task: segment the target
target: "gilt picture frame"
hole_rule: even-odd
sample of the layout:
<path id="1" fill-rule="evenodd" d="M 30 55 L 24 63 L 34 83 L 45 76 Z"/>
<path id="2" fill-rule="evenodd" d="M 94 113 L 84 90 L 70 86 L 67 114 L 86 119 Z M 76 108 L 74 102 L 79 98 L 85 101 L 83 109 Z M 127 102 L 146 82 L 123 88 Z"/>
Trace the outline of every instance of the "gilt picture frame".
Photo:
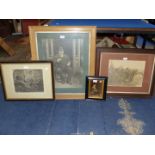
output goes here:
<path id="1" fill-rule="evenodd" d="M 1 65 L 1 73 L 3 88 L 6 101 L 7 100 L 54 100 L 55 96 L 54 87 L 53 66 L 52 62 L 48 61 L 44 62 L 30 61 L 32 62 L 2 62 Z"/>
<path id="2" fill-rule="evenodd" d="M 104 100 L 106 100 L 107 83 L 107 77 L 104 76 L 104 77 L 87 76 L 86 76 L 86 89 L 85 98 L 88 99 Z"/>
<path id="3" fill-rule="evenodd" d="M 95 75 L 100 76 L 108 76 L 108 82 L 107 93 L 109 94 L 124 95 L 145 96 L 149 96 L 152 94 L 154 75 L 155 54 L 153 50 L 139 49 L 118 49 L 112 48 L 114 49 L 106 48 L 97 48 L 96 67 Z"/>
<path id="4" fill-rule="evenodd" d="M 52 60 L 54 65 L 55 89 L 56 99 L 85 99 L 85 76 L 90 75 L 94 76 L 95 72 L 96 40 L 96 27 L 92 26 L 30 26 L 29 29 L 30 40 L 31 50 L 31 60 Z"/>

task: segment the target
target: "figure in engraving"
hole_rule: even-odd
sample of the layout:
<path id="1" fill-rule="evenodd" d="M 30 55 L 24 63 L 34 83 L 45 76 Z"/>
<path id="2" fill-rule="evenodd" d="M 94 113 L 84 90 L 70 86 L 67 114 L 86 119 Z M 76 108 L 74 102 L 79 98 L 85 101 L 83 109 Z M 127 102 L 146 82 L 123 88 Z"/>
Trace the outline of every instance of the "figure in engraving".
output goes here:
<path id="1" fill-rule="evenodd" d="M 72 73 L 71 60 L 69 56 L 64 53 L 64 49 L 61 47 L 59 47 L 59 49 L 58 54 L 56 54 L 54 59 L 55 63 L 55 71 L 56 79 L 57 81 L 62 83 L 63 84 L 65 83 L 72 84 L 71 81 L 72 83 L 71 79 L 72 81 Z"/>
<path id="2" fill-rule="evenodd" d="M 42 70 L 38 69 L 17 69 L 13 71 L 13 75 L 15 90 L 17 92 L 42 92 L 44 91 L 43 82 L 43 75 Z"/>

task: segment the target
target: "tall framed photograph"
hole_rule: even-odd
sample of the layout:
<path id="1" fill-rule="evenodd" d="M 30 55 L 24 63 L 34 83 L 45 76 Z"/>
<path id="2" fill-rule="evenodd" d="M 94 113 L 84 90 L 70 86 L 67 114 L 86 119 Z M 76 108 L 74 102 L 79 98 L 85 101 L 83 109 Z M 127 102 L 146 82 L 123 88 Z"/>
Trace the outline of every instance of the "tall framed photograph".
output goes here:
<path id="1" fill-rule="evenodd" d="M 108 76 L 108 84 L 107 93 L 112 94 L 117 94 L 136 95 L 151 95 L 154 76 L 154 75 L 155 53 L 151 50 L 133 49 L 117 49 L 101 48 L 97 48 L 97 52 L 96 75 L 101 76 Z"/>
<path id="2" fill-rule="evenodd" d="M 93 99 L 106 100 L 107 83 L 107 77 L 101 77 L 87 76 L 86 79 L 86 89 L 85 98 L 88 99 Z"/>
<path id="3" fill-rule="evenodd" d="M 2 81 L 4 90 L 5 98 L 8 100 L 39 100 L 50 99 L 54 99 L 55 96 L 54 91 L 54 84 L 53 71 L 53 67 L 52 62 L 39 62 L 34 61 L 30 62 L 9 62 L 1 63 L 1 69 Z"/>
<path id="4" fill-rule="evenodd" d="M 54 64 L 55 88 L 56 95 L 56 99 L 85 99 L 85 77 L 88 75 L 95 75 L 95 68 L 96 34 L 96 27 L 90 26 L 80 26 L 82 27 L 74 26 L 30 26 L 29 29 L 31 49 L 32 60 L 52 60 Z"/>

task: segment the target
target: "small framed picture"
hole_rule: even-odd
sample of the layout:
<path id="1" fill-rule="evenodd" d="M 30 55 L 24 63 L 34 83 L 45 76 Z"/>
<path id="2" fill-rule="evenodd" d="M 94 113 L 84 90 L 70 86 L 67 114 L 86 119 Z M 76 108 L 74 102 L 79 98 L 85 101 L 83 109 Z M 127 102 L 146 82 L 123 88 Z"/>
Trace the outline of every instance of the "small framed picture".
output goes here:
<path id="1" fill-rule="evenodd" d="M 85 98 L 94 99 L 98 99 L 105 100 L 106 98 L 107 82 L 107 77 L 104 76 L 100 77 L 87 76 L 86 79 L 86 89 Z"/>
<path id="2" fill-rule="evenodd" d="M 7 62 L 1 63 L 1 71 L 3 87 L 6 100 L 37 100 L 50 99 L 54 99 L 54 84 L 53 71 L 53 67 L 52 62 L 39 62 L 34 61 L 30 62 Z"/>

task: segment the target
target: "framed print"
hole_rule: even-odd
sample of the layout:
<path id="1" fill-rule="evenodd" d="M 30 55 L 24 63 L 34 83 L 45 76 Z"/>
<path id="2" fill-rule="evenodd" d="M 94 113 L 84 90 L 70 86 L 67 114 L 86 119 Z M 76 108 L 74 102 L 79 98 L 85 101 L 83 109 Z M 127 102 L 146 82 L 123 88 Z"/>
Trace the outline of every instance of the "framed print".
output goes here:
<path id="1" fill-rule="evenodd" d="M 88 99 L 86 98 L 91 99 L 98 99 L 102 100 L 100 99 L 104 100 L 106 99 L 107 83 L 107 77 L 101 77 L 87 76 L 86 79 L 86 89 L 85 98 Z"/>
<path id="2" fill-rule="evenodd" d="M 54 84 L 53 71 L 52 66 L 53 68 L 52 62 L 37 62 L 31 61 L 33 62 L 9 62 L 1 63 L 1 72 L 3 85 L 5 97 L 8 100 L 37 100 L 50 99 L 54 99 Z"/>
<path id="3" fill-rule="evenodd" d="M 88 75 L 95 75 L 95 67 L 96 35 L 96 27 L 88 26 L 84 26 L 80 27 L 76 26 L 30 26 L 29 29 L 31 49 L 32 60 L 52 60 L 54 64 L 55 89 L 56 95 L 56 99 L 85 99 L 85 77 Z"/>
<path id="4" fill-rule="evenodd" d="M 97 52 L 96 74 L 96 75 L 103 76 L 108 76 L 108 82 L 107 93 L 112 94 L 118 94 L 137 95 L 151 95 L 152 87 L 154 76 L 154 75 L 155 53 L 151 50 L 135 49 L 109 49 L 99 48 L 98 47 Z"/>

